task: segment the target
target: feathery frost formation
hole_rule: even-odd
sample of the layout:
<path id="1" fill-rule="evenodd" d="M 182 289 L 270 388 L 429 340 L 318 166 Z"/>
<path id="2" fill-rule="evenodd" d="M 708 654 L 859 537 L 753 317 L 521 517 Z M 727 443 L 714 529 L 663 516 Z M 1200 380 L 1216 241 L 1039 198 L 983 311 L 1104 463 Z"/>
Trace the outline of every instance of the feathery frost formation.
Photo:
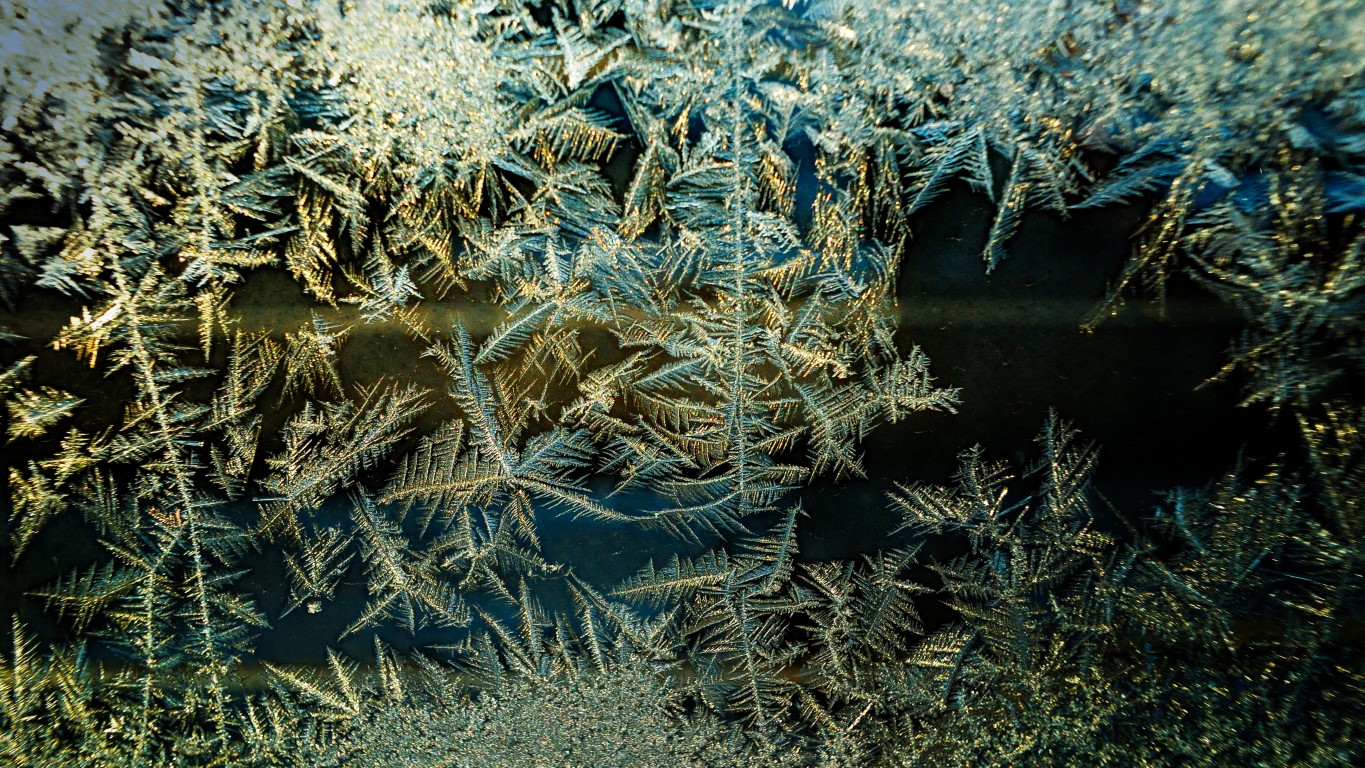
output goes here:
<path id="1" fill-rule="evenodd" d="M 0 761 L 15 765 L 541 765 L 1341 765 L 1360 759 L 1362 535 L 1361 289 L 1365 184 L 1365 11 L 1357 0 L 1014 0 L 735 0 L 392 1 L 183 0 L 70 9 L 59 3 L 0 3 L 0 382 L 10 505 L 3 552 L 14 571 L 41 570 L 62 537 L 92 545 L 66 572 L 16 598 L 0 680 Z M 1150 513 L 1112 507 L 1093 486 L 1099 450 L 1049 413 L 1031 466 L 1014 468 L 972 448 L 950 488 L 907 480 L 887 496 L 901 530 L 868 532 L 868 541 L 897 543 L 845 562 L 801 557 L 802 489 L 866 478 L 865 438 L 879 426 L 957 407 L 959 390 L 936 382 L 926 353 L 897 333 L 903 247 L 957 188 L 991 202 L 983 269 L 999 269 L 1025 219 L 1109 206 L 1146 206 L 1133 255 L 1081 326 L 1094 333 L 1135 289 L 1160 298 L 1171 275 L 1186 274 L 1242 313 L 1245 329 L 1210 383 L 1234 387 L 1286 437 L 1277 453 L 1227 459 L 1235 468 L 1203 489 L 1171 490 Z M 568 523 L 668 543 L 668 552 L 617 583 L 595 583 L 551 538 Z M 308 310 L 283 328 L 254 325 L 243 285 L 286 274 Z M 326 629 L 312 650 L 325 667 L 257 661 L 273 623 Z M 368 332 L 396 339 L 382 361 L 362 365 L 352 350 Z M 70 643 L 40 642 L 25 614 L 58 622 Z"/>

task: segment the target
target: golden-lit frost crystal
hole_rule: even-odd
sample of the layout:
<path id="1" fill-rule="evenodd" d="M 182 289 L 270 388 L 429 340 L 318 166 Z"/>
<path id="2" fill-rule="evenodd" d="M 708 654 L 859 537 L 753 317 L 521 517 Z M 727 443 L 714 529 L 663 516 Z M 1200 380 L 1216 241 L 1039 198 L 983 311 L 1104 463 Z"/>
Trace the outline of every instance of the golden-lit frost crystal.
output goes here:
<path id="1" fill-rule="evenodd" d="M 1365 469 L 1360 408 L 1365 18 L 1358 0 L 890 0 L 190 1 L 69 7 L 54 2 L 0 3 L 0 392 L 10 502 L 2 558 L 15 569 L 0 600 L 15 615 L 0 672 L 0 762 L 9 765 L 784 765 L 857 766 L 1360 764 L 1365 681 L 1358 653 Z M 973 446 L 948 486 L 884 474 L 888 462 L 865 456 L 873 431 L 980 395 L 977 381 L 940 382 L 903 318 L 907 245 L 934 216 L 976 221 L 985 269 L 1005 286 L 1050 280 L 1006 258 L 1019 237 L 1071 217 L 1107 226 L 1146 203 L 1134 253 L 1084 328 L 1098 333 L 1125 294 L 1184 274 L 1240 312 L 1244 326 L 1210 385 L 1238 387 L 1252 419 L 1274 426 L 1206 487 L 1112 500 L 1097 449 L 1051 414 L 1031 462 L 1017 468 Z M 822 560 L 821 512 L 846 503 L 856 554 Z M 856 498 L 893 482 L 887 531 Z M 316 669 L 276 661 L 287 652 L 317 659 Z"/>
<path id="2" fill-rule="evenodd" d="M 478 36 L 479 21 L 472 9 L 459 2 L 438 9 L 418 2 L 380 2 L 366 0 L 344 8 L 324 3 L 317 18 L 325 50 L 322 56 L 330 71 L 329 81 L 342 96 L 347 117 L 341 131 L 363 165 L 374 167 L 389 161 L 401 184 L 421 183 L 434 174 L 450 173 L 460 177 L 484 171 L 487 165 L 503 155 L 519 126 L 516 102 L 506 86 L 513 75 L 504 59 L 497 57 Z"/>

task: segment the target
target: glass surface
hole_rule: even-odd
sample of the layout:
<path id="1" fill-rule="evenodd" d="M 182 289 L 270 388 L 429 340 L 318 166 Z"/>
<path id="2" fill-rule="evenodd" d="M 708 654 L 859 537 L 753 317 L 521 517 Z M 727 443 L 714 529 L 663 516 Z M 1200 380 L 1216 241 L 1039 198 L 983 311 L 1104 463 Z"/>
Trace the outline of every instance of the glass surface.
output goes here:
<path id="1" fill-rule="evenodd" d="M 635 766 L 1344 765 L 1364 762 L 1362 724 L 1362 305 L 1365 191 L 1365 9 L 1358 0 L 954 0 L 247 1 L 0 4 L 0 456 L 9 483 L 0 520 L 0 765 Z"/>

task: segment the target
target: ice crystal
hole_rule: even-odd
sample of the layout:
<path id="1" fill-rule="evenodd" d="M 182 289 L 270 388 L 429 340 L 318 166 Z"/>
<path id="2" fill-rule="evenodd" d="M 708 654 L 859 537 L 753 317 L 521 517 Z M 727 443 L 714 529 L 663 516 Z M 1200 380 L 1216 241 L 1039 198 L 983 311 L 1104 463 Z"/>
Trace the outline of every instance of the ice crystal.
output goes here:
<path id="1" fill-rule="evenodd" d="M 1360 622 L 1361 518 L 1361 230 L 1365 15 L 1355 0 L 1159 0 L 465 1 L 186 0 L 93 7 L 0 3 L 0 380 L 10 504 L 4 558 L 50 582 L 16 587 L 16 617 L 45 611 L 78 641 L 56 648 L 15 617 L 0 675 L 0 761 L 17 765 L 534 763 L 862 765 L 1347 763 L 1359 750 L 1364 681 L 1351 640 Z M 1010 248 L 1031 223 L 1148 205 L 1134 253 L 1084 328 L 1093 330 L 1137 284 L 1160 293 L 1180 273 L 1242 312 L 1245 328 L 1210 385 L 1231 380 L 1289 442 L 1236 460 L 1225 478 L 1163 494 L 1154 513 L 1106 503 L 1097 450 L 1055 414 L 1046 418 L 1034 463 L 1016 468 L 975 446 L 948 487 L 906 477 L 889 498 L 901 528 L 858 532 L 870 552 L 812 563 L 803 534 L 815 487 L 886 480 L 864 453 L 882 425 L 955 411 L 975 382 L 946 382 L 900 321 L 905 247 L 928 217 L 953 217 L 964 194 L 989 207 L 980 241 L 985 270 L 1005 280 Z M 284 627 L 327 627 L 325 669 L 270 663 L 264 684 L 247 671 L 269 612 Z M 295 291 L 265 328 L 251 301 L 276 276 Z M 616 547 L 617 584 L 586 553 L 619 535 L 660 548 Z M 73 555 L 47 570 L 53 540 L 71 538 Z M 357 641 L 375 644 L 371 668 L 349 660 Z"/>

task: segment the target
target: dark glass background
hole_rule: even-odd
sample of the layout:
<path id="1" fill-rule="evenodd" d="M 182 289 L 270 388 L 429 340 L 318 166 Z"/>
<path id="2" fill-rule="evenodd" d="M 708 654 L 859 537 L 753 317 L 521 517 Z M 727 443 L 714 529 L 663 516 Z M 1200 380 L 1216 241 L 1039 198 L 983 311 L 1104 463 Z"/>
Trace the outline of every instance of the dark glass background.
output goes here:
<path id="1" fill-rule="evenodd" d="M 928 354 L 937 385 L 961 388 L 957 413 L 918 413 L 874 430 L 863 445 L 867 478 L 838 481 L 820 479 L 798 493 L 807 515 L 799 524 L 801 560 L 834 560 L 915 543 L 902 532 L 885 496 L 898 483 L 949 484 L 962 450 L 977 444 L 1021 470 L 1036 454 L 1035 439 L 1051 408 L 1102 447 L 1095 487 L 1109 512 L 1135 519 L 1149 515 L 1165 489 L 1208 484 L 1232 467 L 1241 452 L 1267 456 L 1287 436 L 1276 433 L 1275 419 L 1260 406 L 1240 407 L 1238 381 L 1209 383 L 1243 324 L 1237 312 L 1179 273 L 1168 282 L 1165 302 L 1135 296 L 1090 332 L 1082 331 L 1127 257 L 1145 211 L 1142 205 L 1079 211 L 1065 219 L 1049 213 L 1028 212 L 1004 262 L 988 275 L 980 257 L 994 211 L 991 201 L 959 182 L 917 215 L 899 276 L 900 347 L 919 346 Z M 259 661 L 317 663 L 366 602 L 358 560 L 352 564 L 354 578 L 320 614 L 296 611 L 277 619 L 287 603 L 286 579 L 279 553 L 268 549 L 246 559 L 253 571 L 240 583 L 273 623 L 256 642 Z M 624 526 L 576 520 L 542 509 L 537 517 L 547 559 L 571 565 L 579 576 L 605 588 L 621 582 L 649 561 L 699 551 L 658 534 Z M 69 516 L 50 521 L 15 570 L 3 550 L 0 613 L 16 613 L 43 638 L 73 640 L 29 592 L 104 555 L 92 531 Z M 337 362 L 344 381 L 367 383 L 389 375 L 443 392 L 449 385 L 397 323 L 362 324 L 358 316 Z M 21 341 L 6 348 L 5 357 L 38 354 L 32 382 L 64 387 L 88 399 L 80 412 L 85 427 L 118 422 L 122 405 L 133 394 L 130 380 L 86 368 L 70 356 Z M 314 305 L 286 272 L 269 269 L 254 272 L 236 292 L 231 307 L 245 329 L 282 333 L 308 322 Z M 0 314 L 0 326 L 48 338 L 80 305 L 56 293 L 35 289 L 12 312 Z M 502 319 L 475 291 L 423 303 L 448 322 L 459 318 L 477 337 Z M 269 441 L 290 409 L 267 407 L 262 456 L 274 451 Z M 362 632 L 339 645 L 362 659 L 369 654 L 369 633 Z M 419 435 L 450 417 L 438 404 L 416 424 Z M 418 644 L 449 642 L 464 630 L 419 634 Z M 28 460 L 13 444 L 0 455 L 10 467 Z M 345 517 L 344 495 L 318 513 Z M 383 636 L 401 650 L 413 641 L 397 631 Z M 565 598 L 551 590 L 539 597 L 551 608 Z M 610 477 L 591 484 L 603 495 L 611 491 Z M 278 399 L 277 382 L 262 402 Z"/>

